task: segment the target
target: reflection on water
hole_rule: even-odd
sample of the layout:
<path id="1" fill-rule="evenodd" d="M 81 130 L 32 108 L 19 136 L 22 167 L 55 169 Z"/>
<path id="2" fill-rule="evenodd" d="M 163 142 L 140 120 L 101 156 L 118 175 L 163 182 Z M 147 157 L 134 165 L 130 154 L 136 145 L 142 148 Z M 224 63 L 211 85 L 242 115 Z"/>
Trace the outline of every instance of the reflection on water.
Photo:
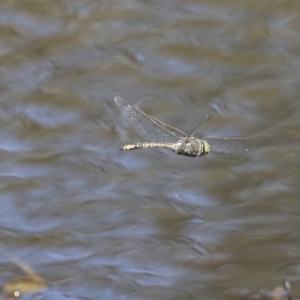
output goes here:
<path id="1" fill-rule="evenodd" d="M 175 299 L 224 298 L 231 289 L 238 295 L 245 290 L 250 291 L 263 286 L 269 292 L 284 278 L 288 278 L 297 291 L 300 240 L 298 236 L 299 220 L 299 84 L 299 2 L 295 0 L 257 3 L 253 1 L 149 1 L 113 2 L 89 0 L 23 2 L 9 1 L 1 3 L 0 82 L 0 188 L 1 216 L 0 220 L 1 252 L 20 257 L 51 285 L 40 293 L 46 299 Z M 117 147 L 129 141 L 139 142 L 139 136 L 119 115 L 113 100 L 114 95 L 129 99 L 149 115 L 186 132 L 198 125 L 200 116 L 212 115 L 210 126 L 203 129 L 203 136 L 247 137 L 255 143 L 256 149 L 248 153 L 224 155 L 210 155 L 202 159 L 193 160 L 173 154 L 167 155 L 163 150 L 120 153 Z M 18 277 L 13 269 L 3 267 L 0 278 L 1 287 Z"/>
<path id="2" fill-rule="evenodd" d="M 25 273 L 28 277 L 21 279 L 16 279 L 12 281 L 6 282 L 3 286 L 1 290 L 2 296 L 6 299 L 15 299 L 20 298 L 27 294 L 39 292 L 45 288 L 46 288 L 46 284 L 44 280 L 35 272 L 24 262 L 17 258 L 6 254 L 1 255 L 9 259 Z"/>
<path id="3" fill-rule="evenodd" d="M 239 290 L 234 293 L 234 290 L 229 293 L 227 292 L 228 299 L 249 299 L 270 300 L 291 300 L 293 299 L 295 295 L 292 293 L 290 284 L 288 281 L 284 281 L 283 286 L 279 286 L 275 287 L 272 291 L 269 291 L 263 288 L 258 289 L 255 291 L 243 290 Z M 297 296 L 294 298 L 298 298 L 298 296 Z"/>

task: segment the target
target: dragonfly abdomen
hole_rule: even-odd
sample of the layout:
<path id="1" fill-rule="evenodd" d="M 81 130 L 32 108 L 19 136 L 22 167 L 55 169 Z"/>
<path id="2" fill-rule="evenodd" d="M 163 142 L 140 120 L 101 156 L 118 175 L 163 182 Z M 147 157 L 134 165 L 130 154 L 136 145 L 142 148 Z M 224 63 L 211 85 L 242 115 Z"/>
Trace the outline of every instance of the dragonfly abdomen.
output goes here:
<path id="1" fill-rule="evenodd" d="M 122 151 L 126 151 L 140 149 L 150 148 L 159 147 L 173 149 L 171 150 L 175 151 L 174 146 L 175 144 L 170 143 L 152 142 L 140 142 L 142 143 L 131 144 L 123 146 L 120 150 Z"/>

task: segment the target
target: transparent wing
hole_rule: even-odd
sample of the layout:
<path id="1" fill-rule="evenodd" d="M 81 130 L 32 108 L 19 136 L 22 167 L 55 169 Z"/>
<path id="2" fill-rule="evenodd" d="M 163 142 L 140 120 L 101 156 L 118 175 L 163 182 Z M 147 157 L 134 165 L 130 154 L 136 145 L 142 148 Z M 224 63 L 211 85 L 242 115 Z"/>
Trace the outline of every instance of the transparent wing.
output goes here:
<path id="1" fill-rule="evenodd" d="M 150 118 L 155 122 L 178 138 L 182 139 L 187 137 L 186 133 L 185 133 L 179 129 L 166 124 L 161 121 L 160 121 L 153 117 L 149 116 L 148 117 Z"/>
<path id="2" fill-rule="evenodd" d="M 191 137 L 193 136 L 203 128 L 209 120 L 210 118 L 209 114 L 208 116 L 207 114 L 206 117 L 205 121 L 196 128 L 190 136 Z"/>
<path id="3" fill-rule="evenodd" d="M 146 141 L 161 142 L 172 143 L 176 142 L 181 139 L 187 136 L 178 129 L 172 127 L 154 118 L 149 116 L 136 106 L 130 103 L 130 102 L 119 97 L 115 97 L 114 99 L 117 106 L 125 118 L 130 121 L 130 122 Z"/>
<path id="4" fill-rule="evenodd" d="M 207 141 L 211 147 L 211 151 L 217 152 L 228 153 L 237 153 L 246 152 L 251 150 L 254 148 L 254 144 L 250 141 L 246 139 L 240 138 L 228 138 L 208 137 L 202 138 Z"/>

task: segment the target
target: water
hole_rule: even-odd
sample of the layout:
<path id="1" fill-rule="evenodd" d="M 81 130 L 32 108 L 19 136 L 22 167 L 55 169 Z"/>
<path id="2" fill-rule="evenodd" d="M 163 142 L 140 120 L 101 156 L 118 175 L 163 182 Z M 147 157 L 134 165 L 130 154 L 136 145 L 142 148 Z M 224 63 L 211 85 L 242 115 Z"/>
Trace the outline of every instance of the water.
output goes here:
<path id="1" fill-rule="evenodd" d="M 270 293 L 285 278 L 289 279 L 296 295 L 299 281 L 299 168 L 300 133 L 299 104 L 299 1 L 291 1 L 187 1 L 87 1 L 2 2 L 1 6 L 0 81 L 0 195 L 1 207 L 0 230 L 0 252 L 18 257 L 47 282 L 48 288 L 39 291 L 44 299 L 241 299 L 243 294 L 253 295 L 260 286 Z M 211 115 L 210 124 L 201 131 L 202 136 L 247 137 L 257 146 L 250 153 L 209 155 L 201 159 L 192 159 L 163 150 L 118 152 L 120 145 L 139 141 L 139 135 L 121 116 L 112 99 L 116 96 L 129 99 L 149 115 L 186 132 L 197 127 L 205 115 Z M 25 276 L 23 272 L 4 255 L 0 255 L 1 286 Z M 37 294 L 28 294 L 26 299 L 36 299 Z"/>

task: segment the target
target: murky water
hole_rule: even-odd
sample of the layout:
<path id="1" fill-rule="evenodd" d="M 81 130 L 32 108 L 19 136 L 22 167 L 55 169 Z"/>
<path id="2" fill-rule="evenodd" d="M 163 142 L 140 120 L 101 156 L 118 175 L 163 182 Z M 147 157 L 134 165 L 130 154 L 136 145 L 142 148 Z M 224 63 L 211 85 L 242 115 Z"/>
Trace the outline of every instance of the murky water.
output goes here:
<path id="1" fill-rule="evenodd" d="M 18 257 L 47 282 L 48 288 L 36 293 L 26 295 L 27 299 L 182 299 L 248 299 L 260 286 L 270 291 L 285 278 L 289 279 L 296 292 L 299 283 L 300 229 L 300 164 L 299 160 L 300 142 L 300 62 L 299 58 L 300 2 L 296 0 L 263 1 L 91 1 L 2 1 L 0 5 L 1 36 L 0 49 L 0 197 L 1 207 L 0 230 L 0 252 Z M 150 149 L 122 152 L 116 150 L 126 144 L 144 141 L 121 115 L 113 101 L 115 95 L 134 102 L 152 117 L 191 133 L 208 112 L 212 118 L 200 134 L 251 139 L 257 147 L 252 151 L 244 154 L 210 154 L 203 158 L 182 157 L 166 150 Z M 4 285 L 23 276 L 22 272 L 6 255 L 0 255 L 0 285 Z"/>

